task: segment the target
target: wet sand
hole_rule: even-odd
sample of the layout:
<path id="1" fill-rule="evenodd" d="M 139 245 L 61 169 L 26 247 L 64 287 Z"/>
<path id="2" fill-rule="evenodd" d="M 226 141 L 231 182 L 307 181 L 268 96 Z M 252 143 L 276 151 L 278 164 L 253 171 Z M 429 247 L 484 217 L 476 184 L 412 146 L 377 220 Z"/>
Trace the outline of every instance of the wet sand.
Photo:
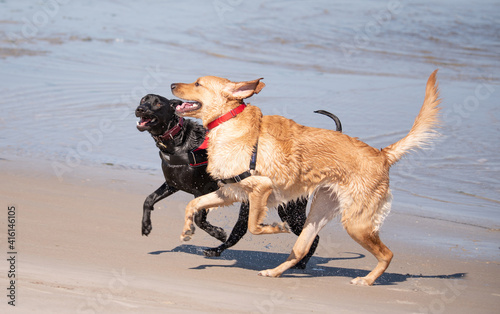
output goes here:
<path id="1" fill-rule="evenodd" d="M 9 0 L 0 2 L 0 68 L 2 72 L 0 131 L 0 196 L 3 213 L 0 218 L 1 274 L 0 313 L 154 313 L 161 312 L 282 313 L 497 313 L 500 304 L 499 157 L 499 120 L 500 63 L 498 58 L 499 26 L 498 4 L 490 1 L 454 4 L 426 1 L 394 7 L 399 1 L 332 2 L 226 1 L 229 6 L 216 8 L 220 1 L 191 2 L 43 1 L 32 4 Z M 146 92 L 171 97 L 169 85 L 174 82 L 190 82 L 200 75 L 216 75 L 242 81 L 265 76 L 267 88 L 250 100 L 267 114 L 278 114 L 306 125 L 331 128 L 331 122 L 312 113 L 323 108 L 340 116 L 346 134 L 358 137 L 375 147 L 384 147 L 407 134 L 423 99 L 425 79 L 438 67 L 443 100 L 443 139 L 428 151 L 415 153 L 391 169 L 391 183 L 395 198 L 392 211 L 381 230 L 381 238 L 396 254 L 387 272 L 371 287 L 350 286 L 350 279 L 367 274 L 377 261 L 349 237 L 337 222 L 322 229 L 320 245 L 306 270 L 291 270 L 278 279 L 257 277 L 257 271 L 277 266 L 286 259 L 296 239 L 294 235 L 253 236 L 249 234 L 219 258 L 204 258 L 202 249 L 220 244 L 200 230 L 189 243 L 180 243 L 184 207 L 192 196 L 179 193 L 159 203 L 153 215 L 153 233 L 148 237 L 141 236 L 140 223 L 144 198 L 162 183 L 157 149 L 148 135 L 136 132 L 134 110 Z M 237 206 L 212 211 L 209 220 L 229 232 L 237 217 Z M 11 250 L 8 241 L 8 208 L 15 206 L 15 241 Z M 60 182 L 50 162 L 67 167 Z M 15 309 L 7 304 L 11 291 L 15 297 Z M 277 221 L 276 213 L 270 212 L 266 222 Z"/>
<path id="2" fill-rule="evenodd" d="M 140 236 L 140 223 L 143 199 L 163 182 L 161 175 L 115 167 L 78 167 L 61 182 L 52 172 L 50 163 L 41 161 L 4 159 L 0 162 L 0 191 L 4 216 L 1 220 L 2 248 L 6 258 L 7 206 L 16 206 L 15 312 L 4 295 L 0 309 L 2 313 L 30 313 L 121 313 L 126 311 L 141 313 L 171 312 L 268 313 L 496 313 L 500 304 L 500 296 L 498 248 L 492 248 L 498 241 L 498 231 L 467 225 L 398 213 L 395 207 L 382 228 L 381 237 L 394 252 L 395 257 L 387 272 L 371 287 L 359 287 L 348 284 L 352 278 L 366 274 L 375 264 L 375 259 L 346 235 L 338 223 L 332 223 L 321 232 L 320 246 L 305 270 L 287 271 L 282 278 L 264 278 L 257 276 L 258 270 L 274 267 L 286 259 L 296 237 L 290 234 L 263 236 L 246 235 L 237 245 L 218 258 L 205 258 L 201 250 L 219 243 L 199 230 L 189 243 L 180 243 L 184 206 L 192 197 L 181 193 L 159 203 L 153 213 L 153 230 L 149 237 Z M 236 218 L 237 206 L 212 211 L 208 218 L 213 223 L 224 227 L 228 233 Z M 1 272 L 0 287 L 6 291 L 10 284 L 6 275 L 10 263 L 4 257 L 0 263 Z M 267 220 L 275 220 L 276 214 L 270 213 Z"/>

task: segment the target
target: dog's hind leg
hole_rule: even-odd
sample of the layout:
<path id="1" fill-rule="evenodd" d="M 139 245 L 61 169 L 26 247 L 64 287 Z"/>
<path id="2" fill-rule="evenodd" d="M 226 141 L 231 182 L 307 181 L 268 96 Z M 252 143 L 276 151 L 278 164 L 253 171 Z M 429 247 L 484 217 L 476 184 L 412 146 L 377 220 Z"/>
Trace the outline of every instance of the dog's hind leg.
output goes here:
<path id="1" fill-rule="evenodd" d="M 185 213 L 185 224 L 182 232 L 180 237 L 182 241 L 189 241 L 194 233 L 195 228 L 193 223 L 194 215 L 201 210 L 205 208 L 210 208 L 214 207 L 231 205 L 234 201 L 228 198 L 223 196 L 219 189 L 217 191 L 209 193 L 205 195 L 196 198 L 189 202 L 186 208 Z"/>
<path id="2" fill-rule="evenodd" d="M 301 198 L 297 200 L 288 202 L 286 205 L 280 205 L 278 208 L 278 213 L 282 221 L 286 221 L 295 235 L 299 236 L 302 231 L 307 217 L 306 213 L 306 209 L 308 201 L 307 198 Z M 302 269 L 306 268 L 307 263 L 314 253 L 316 249 L 319 242 L 319 236 L 316 236 L 306 256 L 292 268 Z"/>
<path id="3" fill-rule="evenodd" d="M 382 275 L 389 265 L 392 259 L 393 255 L 392 251 L 385 246 L 380 239 L 378 231 L 374 231 L 374 227 L 372 222 L 363 223 L 362 221 L 349 220 L 344 222 L 344 226 L 349 235 L 357 242 L 376 257 L 378 261 L 377 265 L 366 277 L 357 277 L 351 281 L 352 284 L 361 285 L 372 285 L 376 279 Z"/>
<path id="4" fill-rule="evenodd" d="M 207 217 L 208 211 L 205 209 L 203 209 L 194 215 L 194 221 L 196 225 L 213 237 L 217 239 L 222 242 L 226 241 L 227 236 L 225 232 L 222 228 L 214 226 L 207 221 Z"/>
<path id="5" fill-rule="evenodd" d="M 178 190 L 172 187 L 168 186 L 166 182 L 160 186 L 157 190 L 149 195 L 144 202 L 143 206 L 142 229 L 142 235 L 149 235 L 152 229 L 151 217 L 151 213 L 154 209 L 154 204 L 174 193 L 178 191 Z"/>
<path id="6" fill-rule="evenodd" d="M 303 229 L 294 246 L 290 255 L 286 261 L 274 269 L 270 269 L 259 272 L 259 276 L 274 277 L 279 277 L 282 273 L 295 265 L 306 256 L 315 240 L 317 235 L 321 229 L 339 213 L 340 203 L 335 192 L 334 194 L 327 188 L 320 188 L 315 194 L 312 201 L 311 208 Z"/>
<path id="7" fill-rule="evenodd" d="M 267 202 L 269 197 L 273 190 L 272 186 L 272 182 L 270 178 L 262 176 L 253 176 L 242 181 L 247 191 L 250 206 L 248 224 L 248 229 L 253 235 L 262 234 L 289 233 L 289 228 L 287 222 L 279 223 L 274 223 L 271 225 L 263 224 L 263 221 L 267 213 Z"/>
<path id="8" fill-rule="evenodd" d="M 238 219 L 227 241 L 223 243 L 219 246 L 215 248 L 211 248 L 204 250 L 204 255 L 208 257 L 213 257 L 220 256 L 223 251 L 235 245 L 246 233 L 248 228 L 249 206 L 248 202 L 243 202 L 241 205 L 239 214 Z"/>

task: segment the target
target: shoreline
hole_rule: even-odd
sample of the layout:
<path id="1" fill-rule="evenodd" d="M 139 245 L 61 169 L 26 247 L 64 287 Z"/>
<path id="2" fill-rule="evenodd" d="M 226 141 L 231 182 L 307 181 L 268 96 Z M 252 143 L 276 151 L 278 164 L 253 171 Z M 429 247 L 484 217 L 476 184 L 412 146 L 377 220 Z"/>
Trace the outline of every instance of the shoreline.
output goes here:
<path id="1" fill-rule="evenodd" d="M 366 1 L 342 3 L 323 0 L 313 2 L 253 1 L 191 2 L 47 1 L 27 2 L 8 0 L 0 2 L 0 59 L 3 76 L 0 157 L 0 240 L 2 255 L 0 259 L 0 313 L 214 313 L 497 313 L 500 303 L 500 146 L 491 144 L 500 142 L 500 63 L 497 55 L 500 13 L 497 2 L 451 4 L 447 2 L 423 1 L 408 3 Z M 297 238 L 292 234 L 254 236 L 247 232 L 240 242 L 217 258 L 205 258 L 203 249 L 221 244 L 198 229 L 191 242 L 180 242 L 185 206 L 193 197 L 180 191 L 157 204 L 152 215 L 153 231 L 148 237 L 141 235 L 142 206 L 146 197 L 163 183 L 158 150 L 148 132 L 138 132 L 135 111 L 144 94 L 156 94 L 172 98 L 171 82 L 190 82 L 202 75 L 215 75 L 239 82 L 264 77 L 267 88 L 247 101 L 259 107 L 265 115 L 280 115 L 303 125 L 333 129 L 332 121 L 313 112 L 320 109 L 336 114 L 342 122 L 343 132 L 376 148 L 385 147 L 407 135 L 423 102 L 428 75 L 437 69 L 442 101 L 442 135 L 425 149 L 413 152 L 391 168 L 392 210 L 380 230 L 381 239 L 395 254 L 390 266 L 371 288 L 350 285 L 351 279 L 367 274 L 376 265 L 376 259 L 347 235 L 340 222 L 334 220 L 321 230 L 318 249 L 305 270 L 289 270 L 280 278 L 257 277 L 258 271 L 275 267 L 286 260 Z M 239 204 L 211 211 L 207 220 L 230 233 L 238 214 Z M 269 210 L 265 223 L 280 221 L 275 209 Z"/>
<path id="2" fill-rule="evenodd" d="M 467 313 L 472 311 L 495 312 L 500 302 L 500 285 L 496 280 L 500 264 L 495 248 L 498 232 L 450 222 L 401 214 L 394 209 L 381 230 L 382 240 L 393 250 L 395 257 L 387 272 L 371 287 L 358 287 L 349 284 L 350 279 L 367 273 L 375 264 L 375 259 L 348 236 L 339 223 L 333 223 L 322 229 L 320 244 L 306 270 L 291 270 L 278 279 L 257 277 L 258 270 L 274 267 L 286 259 L 297 237 L 287 234 L 260 236 L 245 235 L 241 241 L 218 258 L 204 258 L 202 248 L 219 245 L 217 241 L 198 230 L 191 242 L 181 243 L 179 237 L 182 225 L 184 205 L 192 198 L 184 193 L 177 193 L 157 205 L 152 217 L 153 231 L 149 237 L 140 236 L 142 203 L 146 196 L 162 183 L 161 173 L 156 174 L 108 167 L 78 167 L 61 183 L 44 162 L 2 160 L 0 162 L 0 173 L 3 207 L 16 206 L 18 258 L 17 262 L 16 307 L 50 313 L 79 312 L 120 312 L 127 310 L 146 313 L 164 310 L 185 312 L 262 313 L 285 312 L 331 312 L 332 308 L 341 313 L 373 312 L 378 313 L 438 313 L 442 312 Z M 209 221 L 230 231 L 237 215 L 237 206 L 211 211 Z M 7 270 L 9 266 L 6 258 L 2 260 L 0 269 Z M 7 230 L 7 212 L 2 220 L 2 230 Z M 265 221 L 277 220 L 277 215 L 270 212 Z M 7 277 L 2 277 L 1 286 L 8 288 Z M 0 307 L 9 309 L 6 298 Z"/>

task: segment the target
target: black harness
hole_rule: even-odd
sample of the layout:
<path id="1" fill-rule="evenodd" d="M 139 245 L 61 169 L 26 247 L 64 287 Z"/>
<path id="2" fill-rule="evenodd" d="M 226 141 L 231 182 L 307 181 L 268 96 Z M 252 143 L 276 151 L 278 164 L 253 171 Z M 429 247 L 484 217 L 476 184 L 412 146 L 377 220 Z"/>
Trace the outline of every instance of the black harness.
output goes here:
<path id="1" fill-rule="evenodd" d="M 258 144 L 258 140 L 254 147 L 250 162 L 249 170 L 246 171 L 234 177 L 226 179 L 224 179 L 218 180 L 221 182 L 225 184 L 235 183 L 239 183 L 240 182 L 246 178 L 251 176 L 252 175 L 250 171 L 251 170 L 255 170 L 256 166 L 257 156 Z"/>
<path id="2" fill-rule="evenodd" d="M 205 165 L 206 166 L 208 162 L 208 155 L 206 149 L 196 149 L 189 152 L 190 153 L 172 155 L 160 150 L 160 158 L 164 161 L 170 165 L 189 165 L 193 167 L 197 167 Z"/>
<path id="3" fill-rule="evenodd" d="M 206 148 L 207 144 L 207 139 L 198 147 L 194 149 L 187 153 L 181 154 L 169 154 L 167 151 L 167 146 L 162 142 L 173 140 L 175 135 L 177 135 L 182 129 L 184 121 L 185 119 L 181 118 L 178 124 L 171 129 L 167 131 L 161 136 L 152 136 L 154 139 L 158 148 L 160 149 L 159 155 L 162 160 L 170 165 L 190 165 L 191 167 L 195 167 L 206 166 L 208 162 L 208 156 Z"/>

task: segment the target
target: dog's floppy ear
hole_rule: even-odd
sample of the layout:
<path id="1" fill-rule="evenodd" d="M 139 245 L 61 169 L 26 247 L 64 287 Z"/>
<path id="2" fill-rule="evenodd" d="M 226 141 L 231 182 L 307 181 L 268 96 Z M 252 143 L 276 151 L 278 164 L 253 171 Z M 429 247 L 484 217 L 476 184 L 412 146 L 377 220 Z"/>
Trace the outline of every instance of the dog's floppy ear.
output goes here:
<path id="1" fill-rule="evenodd" d="M 245 99 L 250 97 L 254 94 L 258 94 L 265 86 L 264 82 L 259 82 L 264 78 L 260 78 L 252 81 L 240 82 L 232 82 L 228 83 L 226 87 L 224 88 L 224 92 L 227 93 L 230 98 L 239 99 Z"/>

